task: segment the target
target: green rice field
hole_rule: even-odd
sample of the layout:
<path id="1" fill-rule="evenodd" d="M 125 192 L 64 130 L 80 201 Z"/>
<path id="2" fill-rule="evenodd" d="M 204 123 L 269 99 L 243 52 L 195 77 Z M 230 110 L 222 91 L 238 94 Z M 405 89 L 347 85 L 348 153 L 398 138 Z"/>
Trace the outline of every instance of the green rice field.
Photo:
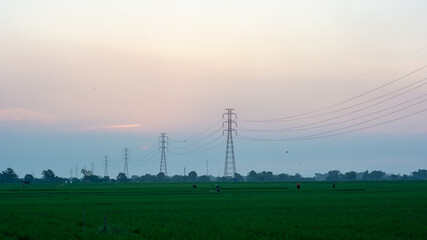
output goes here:
<path id="1" fill-rule="evenodd" d="M 332 189 L 332 182 L 302 182 L 300 190 L 296 189 L 296 183 L 219 183 L 222 192 L 215 192 L 215 183 L 198 183 L 194 190 L 191 183 L 151 183 L 72 184 L 52 185 L 39 184 L 27 185 L 0 185 L 0 239 L 427 239 L 427 181 L 387 182 L 336 182 L 336 189 Z"/>

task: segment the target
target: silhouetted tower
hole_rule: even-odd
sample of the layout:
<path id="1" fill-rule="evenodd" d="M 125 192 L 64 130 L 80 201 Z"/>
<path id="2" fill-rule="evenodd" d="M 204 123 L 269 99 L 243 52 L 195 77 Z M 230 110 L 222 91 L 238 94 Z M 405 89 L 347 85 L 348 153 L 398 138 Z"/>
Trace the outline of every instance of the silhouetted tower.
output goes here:
<path id="1" fill-rule="evenodd" d="M 76 165 L 75 168 L 75 177 L 78 178 L 78 165 Z"/>
<path id="2" fill-rule="evenodd" d="M 209 174 L 208 169 L 208 160 L 206 160 L 206 176 L 210 175 Z"/>
<path id="3" fill-rule="evenodd" d="M 226 152 L 224 170 L 224 177 L 234 177 L 236 170 L 235 158 L 233 140 L 233 132 L 237 135 L 237 131 L 232 127 L 237 127 L 237 122 L 233 120 L 233 115 L 236 119 L 237 118 L 237 114 L 232 112 L 234 110 L 231 108 L 226 108 L 227 112 L 223 114 L 223 119 L 227 119 L 228 120 L 223 122 L 223 128 L 226 123 L 227 125 L 227 129 L 223 131 L 223 136 L 225 131 L 227 131 L 227 141 Z"/>
<path id="4" fill-rule="evenodd" d="M 160 137 L 159 135 L 158 142 L 159 140 L 158 145 L 159 145 L 158 149 L 161 149 L 161 157 L 160 168 L 160 172 L 163 172 L 165 175 L 166 177 L 167 173 L 166 160 L 166 155 L 165 153 L 168 148 L 167 146 L 168 144 L 168 138 L 166 135 L 166 133 L 160 133 L 161 135 Z"/>
<path id="5" fill-rule="evenodd" d="M 72 172 L 72 168 L 70 168 L 70 181 L 73 177 Z"/>
<path id="6" fill-rule="evenodd" d="M 92 161 L 91 166 L 91 171 L 93 175 L 94 173 L 94 163 Z"/>
<path id="7" fill-rule="evenodd" d="M 108 177 L 108 156 L 105 156 L 104 159 L 104 178 L 107 177 Z"/>
<path id="8" fill-rule="evenodd" d="M 130 156 L 128 148 L 125 148 L 123 151 L 124 167 L 124 173 L 128 178 L 129 176 L 128 162 L 129 160 Z"/>

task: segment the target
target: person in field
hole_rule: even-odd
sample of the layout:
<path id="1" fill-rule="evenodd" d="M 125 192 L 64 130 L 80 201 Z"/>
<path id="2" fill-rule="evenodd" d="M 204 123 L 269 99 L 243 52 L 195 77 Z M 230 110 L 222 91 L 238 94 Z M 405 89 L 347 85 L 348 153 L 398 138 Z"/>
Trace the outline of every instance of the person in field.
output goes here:
<path id="1" fill-rule="evenodd" d="M 335 183 L 333 183 L 332 186 L 333 189 L 335 189 Z"/>
<path id="2" fill-rule="evenodd" d="M 300 189 L 300 183 L 297 183 L 297 189 Z"/>

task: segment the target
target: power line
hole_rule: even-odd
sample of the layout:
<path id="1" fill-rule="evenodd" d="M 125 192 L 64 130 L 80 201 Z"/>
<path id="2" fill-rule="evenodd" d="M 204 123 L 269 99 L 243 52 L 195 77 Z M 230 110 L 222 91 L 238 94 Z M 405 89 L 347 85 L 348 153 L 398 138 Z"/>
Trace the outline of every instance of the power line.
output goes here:
<path id="1" fill-rule="evenodd" d="M 169 142 L 176 143 L 184 143 L 190 141 L 197 141 L 197 139 L 192 139 L 198 137 L 202 135 L 210 130 L 219 124 L 222 120 L 222 119 L 219 120 L 214 123 L 215 124 L 210 125 L 207 129 L 203 130 L 200 132 L 190 137 L 186 138 L 182 140 L 172 140 Z"/>
<path id="2" fill-rule="evenodd" d="M 385 87 L 397 82 L 410 76 L 422 70 L 427 67 L 427 65 L 425 65 L 412 71 L 398 78 L 379 86 L 375 88 L 345 100 L 325 107 L 315 110 L 299 114 L 286 117 L 271 119 L 258 120 L 244 119 L 240 118 L 240 121 L 249 122 L 278 122 L 299 117 L 308 115 L 310 114 L 319 112 L 333 107 L 338 106 L 351 101 L 379 90 Z"/>
<path id="3" fill-rule="evenodd" d="M 313 134 L 300 137 L 289 138 L 279 139 L 271 139 L 259 138 L 241 135 L 235 137 L 242 140 L 255 141 L 296 141 L 316 139 L 330 137 L 359 131 L 382 125 L 396 121 L 402 119 L 418 114 L 422 113 L 427 111 L 427 109 L 425 109 L 409 114 L 396 118 L 389 120 L 376 124 L 364 127 L 343 132 L 337 133 L 333 133 L 335 132 L 343 130 L 364 124 L 370 122 L 377 120 L 384 117 L 395 113 L 401 110 L 402 109 L 386 114 L 380 116 L 366 121 L 355 124 L 345 127 L 329 131 L 322 132 L 317 134 Z M 420 104 L 418 103 L 413 105 Z M 425 100 L 421 102 L 425 102 Z"/>
<path id="4" fill-rule="evenodd" d="M 197 154 L 209 151 L 214 149 L 224 144 L 224 142 L 219 142 L 219 143 L 212 146 L 208 148 L 202 150 L 198 149 L 192 150 L 193 151 L 183 152 L 171 152 L 169 153 L 176 154 Z M 215 141 L 222 138 L 223 136 L 220 137 L 215 140 Z"/>
<path id="5" fill-rule="evenodd" d="M 333 122 L 325 125 L 315 126 L 318 124 L 331 121 L 331 120 L 335 120 L 342 117 L 350 115 L 373 106 L 373 105 L 369 106 L 354 112 L 352 112 L 338 116 L 315 122 L 301 125 L 292 127 L 277 129 L 271 129 L 265 130 L 255 129 L 237 128 L 241 131 L 258 132 L 288 132 L 308 130 L 316 129 L 335 125 L 347 122 L 349 122 L 369 116 L 373 115 L 377 115 L 377 114 L 397 107 L 419 99 L 427 96 L 427 94 L 426 94 L 419 96 L 406 101 L 381 110 L 376 111 L 356 117 L 351 118 L 349 119 L 336 122 Z M 416 105 L 425 101 L 425 100 L 415 104 Z M 309 127 L 307 126 L 312 126 L 315 125 L 314 127 Z M 404 110 L 407 108 L 404 108 L 400 110 Z M 411 107 L 413 105 L 411 105 L 407 107 Z"/>
<path id="6" fill-rule="evenodd" d="M 290 121 L 298 120 L 302 120 L 316 117 L 328 115 L 346 110 L 363 105 L 364 104 L 380 99 L 384 97 L 400 91 L 405 89 L 416 84 L 424 81 L 427 80 L 427 78 L 423 79 L 399 89 L 393 91 L 360 103 L 355 104 L 351 106 L 332 111 L 312 116 L 308 117 L 299 118 L 293 119 Z M 345 114 L 338 117 L 350 115 L 355 113 L 383 103 L 391 100 L 418 89 L 426 85 L 427 85 L 427 83 L 424 83 L 409 89 L 401 93 L 392 96 L 381 101 L 351 112 Z M 296 127 L 276 129 L 262 130 L 262 129 L 240 128 L 238 129 L 240 130 L 251 131 L 279 131 L 291 129 L 306 126 L 313 125 L 317 123 L 309 123 L 311 124 L 301 125 Z M 333 119 L 337 117 L 334 117 L 330 119 Z M 324 121 L 319 121 L 322 122 Z"/>
<path id="7" fill-rule="evenodd" d="M 317 137 L 313 137 L 302 139 L 300 140 L 307 140 L 323 138 L 328 137 L 336 136 L 346 134 L 363 130 L 379 126 L 389 123 L 393 122 L 409 117 L 425 112 L 427 112 L 427 109 L 424 109 L 413 113 L 402 116 L 398 118 L 393 119 L 380 123 L 373 125 L 352 130 L 344 132 L 342 132 L 334 134 L 326 135 Z"/>
<path id="8" fill-rule="evenodd" d="M 207 146 L 209 146 L 214 143 L 218 141 L 219 139 L 223 138 L 223 135 L 221 135 L 216 138 L 210 141 L 199 145 L 193 146 L 189 148 L 191 150 L 184 152 L 176 152 L 172 151 L 169 153 L 178 154 L 184 154 L 191 153 L 195 151 L 199 151 Z"/>
<path id="9" fill-rule="evenodd" d="M 215 130 L 209 134 L 203 137 L 198 138 L 193 140 L 189 143 L 185 142 L 179 142 L 182 144 L 187 144 L 185 145 L 180 146 L 172 144 L 170 147 L 172 148 L 183 149 L 191 147 L 193 147 L 196 145 L 200 145 L 202 142 L 207 140 L 211 137 L 218 133 L 221 133 L 223 129 L 223 127 L 220 128 Z"/>

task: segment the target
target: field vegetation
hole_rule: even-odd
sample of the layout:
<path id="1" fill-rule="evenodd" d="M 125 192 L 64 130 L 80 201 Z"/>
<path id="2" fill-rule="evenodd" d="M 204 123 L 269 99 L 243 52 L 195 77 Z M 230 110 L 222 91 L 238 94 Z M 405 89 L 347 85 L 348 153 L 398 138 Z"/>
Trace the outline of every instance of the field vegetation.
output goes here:
<path id="1" fill-rule="evenodd" d="M 191 183 L 107 183 L 85 184 L 32 184 L 28 185 L 14 184 L 0 185 L 0 239 L 427 239 L 427 181 L 399 181 L 367 182 L 336 182 L 336 188 L 332 189 L 332 182 L 302 182 L 300 191 L 296 189 L 296 183 L 291 182 L 237 183 L 219 183 L 221 190 L 218 194 L 215 189 L 215 183 L 197 183 L 197 188 L 193 188 Z"/>

